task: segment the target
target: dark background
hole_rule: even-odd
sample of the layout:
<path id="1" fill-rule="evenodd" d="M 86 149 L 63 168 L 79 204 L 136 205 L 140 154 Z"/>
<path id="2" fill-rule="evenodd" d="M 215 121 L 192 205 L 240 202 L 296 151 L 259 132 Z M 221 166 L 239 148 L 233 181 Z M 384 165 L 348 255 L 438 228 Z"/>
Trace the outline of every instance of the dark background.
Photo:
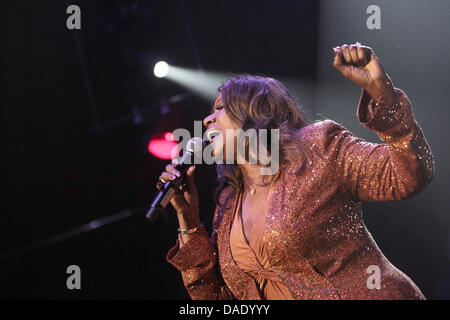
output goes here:
<path id="1" fill-rule="evenodd" d="M 148 154 L 147 143 L 153 134 L 182 127 L 192 130 L 194 120 L 202 120 L 208 113 L 212 103 L 194 95 L 173 104 L 164 103 L 169 97 L 189 91 L 178 83 L 153 77 L 153 64 L 162 59 L 185 68 L 262 74 L 285 79 L 313 118 L 329 117 L 344 124 L 360 136 L 376 142 L 376 138 L 358 125 L 355 115 L 360 89 L 349 84 L 331 67 L 333 46 L 357 41 L 372 46 L 397 86 L 405 90 L 412 100 L 418 122 L 422 125 L 436 160 L 436 179 L 421 194 L 400 202 L 364 204 L 365 222 L 383 252 L 393 264 L 413 279 L 428 299 L 450 299 L 450 240 L 448 211 L 448 129 L 444 122 L 448 119 L 449 52 L 447 43 L 449 5 L 442 1 L 408 2 L 410 11 L 416 3 L 418 10 L 406 13 L 401 7 L 383 9 L 384 1 L 374 1 L 382 7 L 384 27 L 380 30 L 367 30 L 365 8 L 371 3 L 363 1 L 346 1 L 345 9 L 329 1 L 168 1 L 105 0 L 68 2 L 52 0 L 28 2 L 2 1 L 2 47 L 1 52 L 2 100 L 2 180 L 0 230 L 0 298 L 30 298 L 89 298 L 183 299 L 188 297 L 178 272 L 165 261 L 165 255 L 176 239 L 176 219 L 171 209 L 151 226 L 143 218 L 155 193 L 154 185 L 167 162 Z M 200 166 L 196 177 L 201 198 L 201 219 L 209 228 L 214 208 L 213 191 L 215 167 Z M 131 216 L 99 228 L 59 241 L 41 242 L 56 235 L 97 219 L 119 213 L 129 209 Z M 82 290 L 67 290 L 66 285 L 66 267 L 73 264 L 80 266 L 82 273 Z M 81 7 L 82 30 L 68 30 L 66 9 L 71 3 Z M 406 15 L 422 14 L 421 34 L 413 33 L 397 21 Z M 137 113 L 140 109 L 142 121 L 116 121 Z M 349 17 L 356 19 L 358 23 L 345 24 Z M 438 26 L 439 33 L 433 32 L 433 25 Z M 433 9 L 424 12 L 420 6 Z"/>

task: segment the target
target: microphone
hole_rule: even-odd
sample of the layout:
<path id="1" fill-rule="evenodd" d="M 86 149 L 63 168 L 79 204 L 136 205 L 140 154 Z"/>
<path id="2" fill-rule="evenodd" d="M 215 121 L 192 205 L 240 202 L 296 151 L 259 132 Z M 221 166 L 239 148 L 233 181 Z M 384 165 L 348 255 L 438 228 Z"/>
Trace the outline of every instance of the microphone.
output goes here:
<path id="1" fill-rule="evenodd" d="M 194 164 L 196 158 L 201 159 L 201 155 L 203 150 L 203 146 L 205 142 L 199 137 L 194 137 L 187 142 L 186 151 L 180 159 L 176 167 L 181 174 L 180 178 L 165 182 L 163 189 L 158 194 L 153 201 L 150 208 L 147 213 L 146 217 L 150 222 L 154 222 L 158 217 L 161 211 L 165 209 L 170 200 L 183 182 L 186 172 L 191 165 Z"/>

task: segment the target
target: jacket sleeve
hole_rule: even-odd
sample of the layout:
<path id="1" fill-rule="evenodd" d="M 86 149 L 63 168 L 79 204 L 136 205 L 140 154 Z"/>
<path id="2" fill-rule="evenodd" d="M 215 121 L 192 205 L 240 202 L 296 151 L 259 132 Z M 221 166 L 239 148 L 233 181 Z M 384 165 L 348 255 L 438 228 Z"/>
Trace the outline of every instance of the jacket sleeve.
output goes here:
<path id="1" fill-rule="evenodd" d="M 377 104 L 364 89 L 361 96 L 357 111 L 357 116 L 362 125 L 374 131 L 385 143 L 380 144 L 367 142 L 355 136 L 343 127 L 332 121 L 326 121 L 323 140 L 326 155 L 337 171 L 338 177 L 354 198 L 361 201 L 383 201 L 398 200 L 409 197 L 423 189 L 434 178 L 434 163 L 432 154 L 421 129 L 414 117 L 410 102 L 406 94 L 400 89 L 394 87 L 388 76 L 384 91 Z"/>
<path id="2" fill-rule="evenodd" d="M 181 273 L 184 284 L 190 296 L 194 300 L 211 300 L 222 299 L 229 300 L 234 299 L 233 295 L 225 283 L 221 275 L 218 260 L 218 254 L 214 239 L 209 239 L 207 233 L 203 227 L 197 233 L 193 235 L 191 239 L 180 248 L 180 239 L 177 239 L 176 245 L 170 249 L 166 257 L 167 261 L 177 268 Z M 214 219 L 216 219 L 220 208 L 216 207 Z M 216 235 L 216 230 L 214 230 L 212 235 Z"/>

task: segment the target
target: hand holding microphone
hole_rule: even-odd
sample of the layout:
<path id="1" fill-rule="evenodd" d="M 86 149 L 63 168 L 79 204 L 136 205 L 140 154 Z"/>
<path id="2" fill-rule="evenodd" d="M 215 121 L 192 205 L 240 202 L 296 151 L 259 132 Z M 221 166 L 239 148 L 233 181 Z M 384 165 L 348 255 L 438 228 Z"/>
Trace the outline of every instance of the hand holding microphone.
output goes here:
<path id="1" fill-rule="evenodd" d="M 186 228 L 180 225 L 180 229 L 188 229 L 194 225 L 199 221 L 199 215 L 198 210 L 199 204 L 199 200 L 197 188 L 195 184 L 194 177 L 195 165 L 191 165 L 185 173 L 184 181 L 185 183 L 180 185 L 178 189 L 174 193 L 170 200 L 170 203 L 174 208 L 177 213 L 177 215 L 187 222 L 192 222 Z M 176 169 L 176 162 L 171 162 L 173 163 L 166 166 L 165 171 L 161 174 L 160 179 L 165 182 L 158 181 L 156 186 L 158 190 L 163 191 L 165 183 L 182 178 L 181 172 Z"/>
<path id="2" fill-rule="evenodd" d="M 160 181 L 157 182 L 156 187 L 160 192 L 152 203 L 151 207 L 146 216 L 151 221 L 155 221 L 160 212 L 165 209 L 169 202 L 170 202 L 176 211 L 180 225 L 180 229 L 185 230 L 196 226 L 200 224 L 199 213 L 199 200 L 197 188 L 194 179 L 194 174 L 195 166 L 192 161 L 198 152 L 202 152 L 203 142 L 200 138 L 193 138 L 188 143 L 187 150 L 179 161 L 173 160 L 172 164 L 168 164 L 160 176 Z"/>

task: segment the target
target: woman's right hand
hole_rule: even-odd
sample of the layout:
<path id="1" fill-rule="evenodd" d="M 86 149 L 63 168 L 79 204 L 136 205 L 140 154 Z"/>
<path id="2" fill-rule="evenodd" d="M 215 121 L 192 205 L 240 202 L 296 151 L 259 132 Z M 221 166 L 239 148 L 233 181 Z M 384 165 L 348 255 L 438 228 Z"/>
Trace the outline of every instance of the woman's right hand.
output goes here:
<path id="1" fill-rule="evenodd" d="M 180 186 L 180 189 L 175 192 L 170 201 L 175 210 L 176 210 L 180 226 L 180 229 L 189 229 L 198 226 L 200 222 L 199 215 L 199 200 L 197 188 L 194 179 L 195 164 L 186 171 L 185 183 L 184 186 Z M 173 161 L 172 164 L 168 164 L 160 176 L 160 180 L 168 181 L 173 180 L 180 176 L 180 172 L 176 168 L 176 161 Z M 158 190 L 162 190 L 164 183 L 160 181 L 158 181 L 156 186 Z"/>

